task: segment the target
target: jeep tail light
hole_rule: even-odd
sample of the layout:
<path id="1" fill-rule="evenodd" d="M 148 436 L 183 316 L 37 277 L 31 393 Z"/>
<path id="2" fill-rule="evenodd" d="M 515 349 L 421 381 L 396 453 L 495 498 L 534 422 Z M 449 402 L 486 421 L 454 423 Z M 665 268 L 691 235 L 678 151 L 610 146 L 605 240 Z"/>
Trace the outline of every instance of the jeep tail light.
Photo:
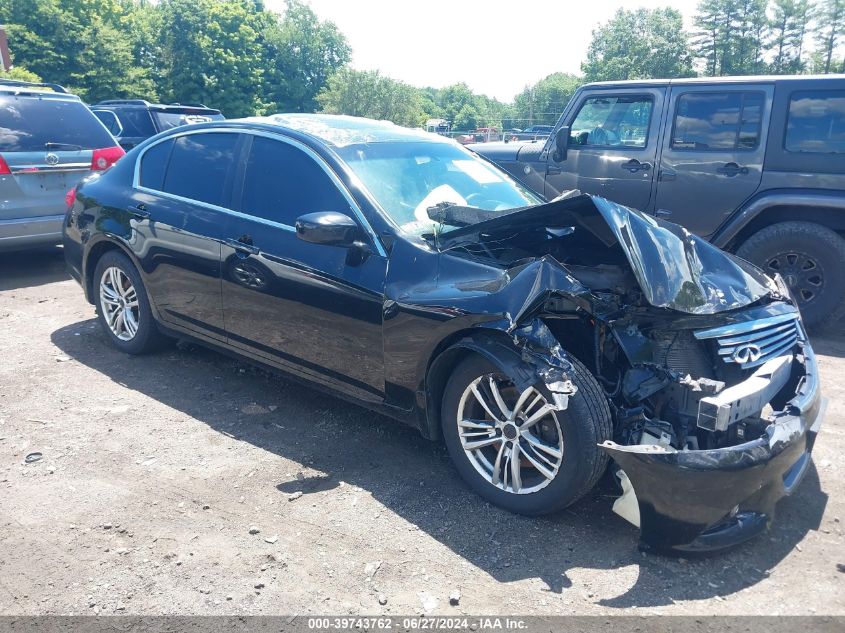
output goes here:
<path id="1" fill-rule="evenodd" d="M 112 165 L 126 153 L 119 145 L 111 147 L 93 150 L 92 157 L 91 169 L 95 171 L 103 171 Z"/>
<path id="2" fill-rule="evenodd" d="M 76 195 L 77 187 L 74 187 L 67 191 L 65 196 L 65 200 L 67 208 L 69 209 L 73 206 L 75 199 Z"/>
<path id="3" fill-rule="evenodd" d="M 10 175 L 11 173 L 10 169 L 5 159 L 1 156 L 0 157 L 0 175 Z"/>

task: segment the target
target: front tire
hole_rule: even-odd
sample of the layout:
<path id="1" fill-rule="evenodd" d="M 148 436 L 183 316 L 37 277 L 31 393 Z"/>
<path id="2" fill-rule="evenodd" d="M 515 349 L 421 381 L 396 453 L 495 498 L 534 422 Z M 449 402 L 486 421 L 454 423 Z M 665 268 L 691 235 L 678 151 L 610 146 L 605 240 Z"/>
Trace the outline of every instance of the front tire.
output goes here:
<path id="1" fill-rule="evenodd" d="M 125 353 L 132 354 L 143 354 L 159 348 L 164 338 L 160 333 L 153 317 L 148 297 L 139 273 L 129 258 L 121 252 L 113 250 L 103 255 L 97 264 L 94 274 L 94 293 L 100 325 L 114 346 Z"/>
<path id="2" fill-rule="evenodd" d="M 817 326 L 838 318 L 845 308 L 845 276 L 841 273 L 845 265 L 845 240 L 832 230 L 822 225 L 806 222 L 783 222 L 766 227 L 755 234 L 739 247 L 737 255 L 759 266 L 768 274 L 779 273 L 787 284 L 801 312 L 804 322 L 809 326 Z"/>
<path id="3" fill-rule="evenodd" d="M 583 365 L 573 359 L 572 381 L 579 391 L 569 399 L 568 409 L 561 411 L 553 410 L 551 393 L 541 383 L 519 394 L 510 380 L 488 360 L 473 354 L 456 366 L 444 392 L 441 409 L 441 416 L 444 438 L 452 460 L 463 479 L 483 498 L 511 512 L 528 515 L 539 515 L 558 511 L 572 504 L 592 488 L 606 469 L 608 457 L 597 445 L 612 437 L 612 423 L 606 399 L 598 383 Z"/>

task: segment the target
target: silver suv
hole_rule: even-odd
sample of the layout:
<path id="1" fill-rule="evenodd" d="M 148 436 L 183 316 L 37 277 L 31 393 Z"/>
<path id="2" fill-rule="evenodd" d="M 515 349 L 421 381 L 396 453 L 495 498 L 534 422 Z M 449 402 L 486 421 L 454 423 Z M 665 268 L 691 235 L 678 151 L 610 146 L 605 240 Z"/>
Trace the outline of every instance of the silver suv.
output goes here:
<path id="1" fill-rule="evenodd" d="M 66 207 L 66 194 L 83 178 L 93 172 L 105 170 L 125 153 L 105 127 L 77 96 L 70 94 L 62 87 L 54 84 L 40 84 L 0 79 L 0 251 L 21 249 L 41 245 L 58 244 L 61 240 L 61 227 Z"/>

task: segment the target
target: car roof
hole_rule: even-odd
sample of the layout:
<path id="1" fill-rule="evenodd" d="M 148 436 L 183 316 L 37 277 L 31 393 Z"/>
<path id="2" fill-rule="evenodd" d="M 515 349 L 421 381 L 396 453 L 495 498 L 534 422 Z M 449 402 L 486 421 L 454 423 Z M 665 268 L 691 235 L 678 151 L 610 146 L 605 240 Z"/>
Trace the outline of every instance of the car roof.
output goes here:
<path id="1" fill-rule="evenodd" d="M 586 84 L 581 88 L 634 87 L 659 87 L 671 85 L 711 85 L 716 84 L 771 83 L 817 81 L 822 80 L 830 82 L 845 82 L 845 76 L 841 75 L 762 75 L 758 76 L 736 76 L 702 77 L 671 79 L 649 79 L 596 82 Z"/>
<path id="2" fill-rule="evenodd" d="M 67 101 L 81 101 L 77 95 L 66 93 L 56 92 L 48 87 L 44 87 L 37 85 L 5 85 L 0 82 L 0 96 L 31 97 L 42 99 L 60 100 Z"/>
<path id="3" fill-rule="evenodd" d="M 220 110 L 206 106 L 202 104 L 190 103 L 183 104 L 179 103 L 168 104 L 152 103 L 142 99 L 115 99 L 102 101 L 92 105 L 91 108 L 105 109 L 126 108 L 135 108 L 166 112 L 168 111 L 179 112 L 187 110 L 196 111 L 206 111 L 214 113 L 220 113 Z"/>
<path id="4" fill-rule="evenodd" d="M 452 143 L 451 139 L 419 129 L 402 127 L 391 122 L 344 115 L 292 113 L 231 120 L 227 123 L 236 122 L 258 124 L 262 126 L 291 130 L 308 136 L 335 147 L 342 147 L 355 144 L 386 142 L 423 142 Z M 223 124 L 222 120 L 217 124 L 204 124 L 210 126 Z"/>

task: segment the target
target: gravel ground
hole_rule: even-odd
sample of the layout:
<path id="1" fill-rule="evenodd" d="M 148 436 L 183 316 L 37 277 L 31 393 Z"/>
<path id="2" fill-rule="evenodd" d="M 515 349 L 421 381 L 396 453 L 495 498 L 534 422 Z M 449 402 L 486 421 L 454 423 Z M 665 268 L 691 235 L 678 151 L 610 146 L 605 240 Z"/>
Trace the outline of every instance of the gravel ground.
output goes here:
<path id="1" fill-rule="evenodd" d="M 780 502 L 778 518 L 770 533 L 730 553 L 692 562 L 641 554 L 636 549 L 637 531 L 611 512 L 612 497 L 603 488 L 557 516 L 533 520 L 515 516 L 485 504 L 461 483 L 442 446 L 427 442 L 413 430 L 315 390 L 198 347 L 176 346 L 150 357 L 128 357 L 110 348 L 77 284 L 65 276 L 60 250 L 34 254 L 0 255 L 0 615 L 49 614 L 594 614 L 845 614 L 845 509 L 842 455 L 845 450 L 845 393 L 839 380 L 845 373 L 845 336 L 815 339 L 829 406 L 812 467 L 796 495 Z M 26 456 L 37 451 L 43 458 L 26 464 Z M 457 605 L 449 604 L 452 592 L 461 592 Z"/>

